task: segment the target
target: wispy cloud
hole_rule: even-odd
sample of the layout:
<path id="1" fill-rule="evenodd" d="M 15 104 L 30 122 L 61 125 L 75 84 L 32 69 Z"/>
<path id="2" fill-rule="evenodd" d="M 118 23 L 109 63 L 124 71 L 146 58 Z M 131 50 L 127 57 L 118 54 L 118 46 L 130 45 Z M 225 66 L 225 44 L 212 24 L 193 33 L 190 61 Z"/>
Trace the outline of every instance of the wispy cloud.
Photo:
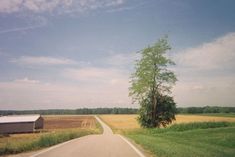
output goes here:
<path id="1" fill-rule="evenodd" d="M 26 77 L 22 79 L 18 79 L 14 80 L 14 82 L 19 83 L 32 84 L 36 84 L 41 82 L 38 80 L 34 80 L 30 79 L 27 77 Z"/>
<path id="2" fill-rule="evenodd" d="M 134 5 L 129 6 L 125 6 L 114 8 L 109 9 L 106 11 L 110 13 L 117 12 L 126 11 L 135 9 L 144 5 L 149 2 L 145 1 Z"/>
<path id="3" fill-rule="evenodd" d="M 134 66 L 136 60 L 139 59 L 140 55 L 139 53 L 115 53 L 113 54 L 108 56 L 101 60 L 99 61 L 109 65 L 110 66 L 121 68 L 129 68 Z"/>
<path id="4" fill-rule="evenodd" d="M 75 68 L 70 68 L 65 70 L 64 72 L 64 76 L 67 78 L 68 78 L 79 81 L 83 83 L 85 82 L 87 84 L 113 84 L 122 83 L 127 89 L 128 87 L 128 76 L 126 71 L 123 71 L 119 69 L 113 68 L 106 68 L 88 67 L 82 67 L 84 68 L 73 69 Z"/>
<path id="5" fill-rule="evenodd" d="M 10 62 L 24 65 L 72 65 L 77 64 L 77 62 L 73 60 L 65 58 L 59 58 L 43 56 L 21 56 L 21 57 L 10 60 Z"/>
<path id="6" fill-rule="evenodd" d="M 47 25 L 47 19 L 43 17 L 39 16 L 27 16 L 27 22 L 30 23 L 25 26 L 18 27 L 14 28 L 9 28 L 1 30 L 0 28 L 0 35 L 3 34 L 15 32 L 23 32 L 31 30 L 38 28 L 43 27 Z"/>
<path id="7" fill-rule="evenodd" d="M 50 1 L 46 0 L 1 0 L 0 3 L 0 13 L 13 13 L 27 11 L 35 13 L 50 12 L 64 12 L 73 11 L 75 10 L 80 12 L 88 10 L 93 10 L 99 8 L 113 7 L 116 6 L 124 4 L 124 0 L 54 0 Z"/>
<path id="8" fill-rule="evenodd" d="M 42 25 L 35 25 L 37 26 L 32 26 L 22 27 L 14 28 L 10 29 L 0 30 L 0 34 L 11 33 L 12 32 L 16 32 L 30 30 L 44 26 Z"/>

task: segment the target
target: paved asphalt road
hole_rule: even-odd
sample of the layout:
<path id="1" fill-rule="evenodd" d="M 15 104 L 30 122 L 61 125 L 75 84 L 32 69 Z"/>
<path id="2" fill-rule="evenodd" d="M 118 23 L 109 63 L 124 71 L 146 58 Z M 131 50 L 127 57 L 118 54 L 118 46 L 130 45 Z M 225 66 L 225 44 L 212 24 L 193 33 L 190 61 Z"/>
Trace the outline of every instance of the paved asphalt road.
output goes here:
<path id="1" fill-rule="evenodd" d="M 122 136 L 113 134 L 112 130 L 104 123 L 97 117 L 96 117 L 102 126 L 104 131 L 102 135 L 90 135 L 75 139 L 68 142 L 63 143 L 50 148 L 45 149 L 29 155 L 31 157 L 145 157 L 139 151 L 124 138 Z"/>

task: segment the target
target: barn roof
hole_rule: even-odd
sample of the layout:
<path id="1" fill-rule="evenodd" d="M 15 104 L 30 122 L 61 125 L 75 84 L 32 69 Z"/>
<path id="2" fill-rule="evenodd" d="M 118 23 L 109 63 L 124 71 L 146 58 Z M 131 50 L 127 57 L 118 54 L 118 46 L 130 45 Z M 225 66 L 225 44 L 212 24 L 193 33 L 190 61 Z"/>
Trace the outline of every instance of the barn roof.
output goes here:
<path id="1" fill-rule="evenodd" d="M 13 116 L 4 116 L 0 117 L 0 124 L 3 123 L 13 123 L 28 122 L 33 122 L 37 120 L 40 116 L 41 115 L 15 115 Z"/>

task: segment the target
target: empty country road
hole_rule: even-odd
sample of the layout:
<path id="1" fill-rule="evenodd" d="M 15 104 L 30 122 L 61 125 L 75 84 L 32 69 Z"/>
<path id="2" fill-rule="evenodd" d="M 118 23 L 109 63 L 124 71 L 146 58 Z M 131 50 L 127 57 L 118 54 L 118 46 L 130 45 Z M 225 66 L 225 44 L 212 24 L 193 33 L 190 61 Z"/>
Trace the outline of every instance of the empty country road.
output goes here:
<path id="1" fill-rule="evenodd" d="M 96 118 L 102 126 L 103 128 L 103 134 L 99 135 L 90 135 L 75 139 L 43 150 L 30 155 L 30 157 L 84 157 L 144 157 L 144 155 L 132 145 L 124 138 L 122 136 L 113 134 L 112 130 L 104 123 L 97 117 Z"/>

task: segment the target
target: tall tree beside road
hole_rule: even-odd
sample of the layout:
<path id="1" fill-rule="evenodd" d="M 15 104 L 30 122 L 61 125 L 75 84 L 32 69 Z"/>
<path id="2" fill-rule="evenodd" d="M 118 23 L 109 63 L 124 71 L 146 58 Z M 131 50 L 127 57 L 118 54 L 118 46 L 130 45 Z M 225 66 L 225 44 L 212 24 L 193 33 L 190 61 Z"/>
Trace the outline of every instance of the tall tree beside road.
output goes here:
<path id="1" fill-rule="evenodd" d="M 171 92 L 172 86 L 176 83 L 177 79 L 174 73 L 166 68 L 170 65 L 175 65 L 175 63 L 166 56 L 166 52 L 170 50 L 171 48 L 167 40 L 167 36 L 158 40 L 153 46 L 149 46 L 141 51 L 141 58 L 136 63 L 135 67 L 135 71 L 131 77 L 131 87 L 129 88 L 130 92 L 129 95 L 132 96 L 134 102 L 140 103 L 139 117 L 138 119 L 142 127 L 156 127 L 165 126 L 170 123 L 175 119 L 176 107 L 173 97 L 169 96 Z"/>

